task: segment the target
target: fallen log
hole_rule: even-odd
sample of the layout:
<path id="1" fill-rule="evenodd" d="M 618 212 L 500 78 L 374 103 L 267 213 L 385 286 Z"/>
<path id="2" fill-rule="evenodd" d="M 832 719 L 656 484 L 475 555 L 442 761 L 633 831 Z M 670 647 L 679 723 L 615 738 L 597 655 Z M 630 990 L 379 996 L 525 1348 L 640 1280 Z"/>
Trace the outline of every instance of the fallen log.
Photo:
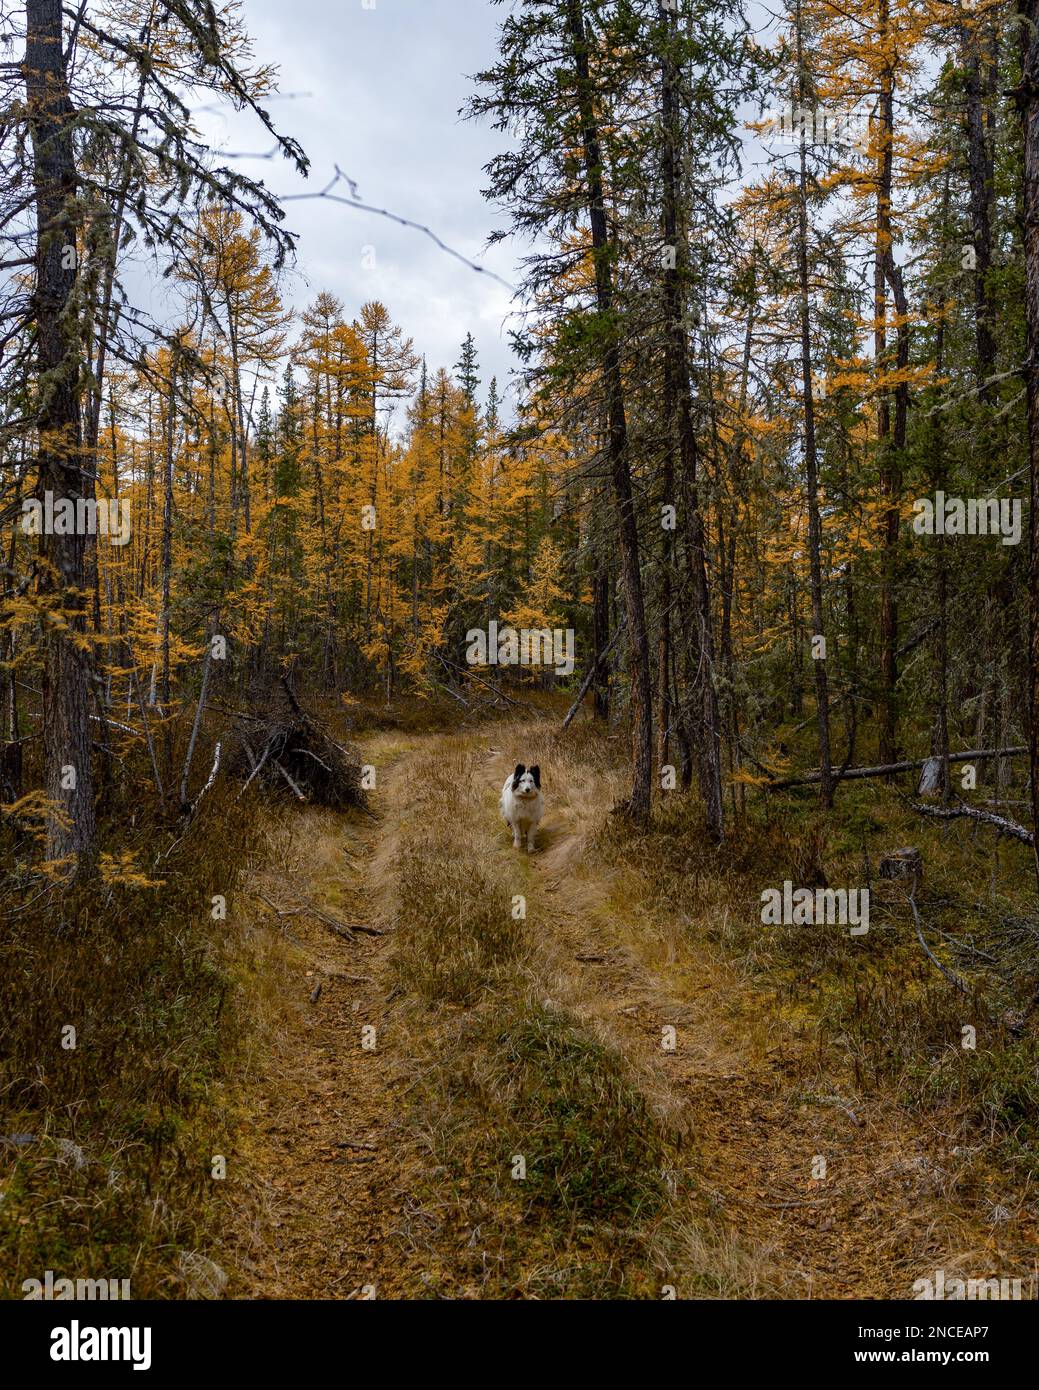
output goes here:
<path id="1" fill-rule="evenodd" d="M 882 765 L 849 769 L 841 775 L 841 780 L 869 779 L 922 768 L 930 761 L 929 757 Z M 1030 751 L 1026 745 L 1007 748 L 967 750 L 949 755 L 949 763 L 971 762 L 1000 757 L 1024 756 Z M 779 789 L 816 784 L 822 779 L 819 769 L 799 777 L 787 779 L 770 781 L 767 785 L 768 790 Z"/>
<path id="2" fill-rule="evenodd" d="M 1029 845 L 1034 845 L 1034 836 L 1031 831 L 1010 819 L 963 805 L 947 808 L 916 803 L 909 803 L 912 809 L 920 814 L 940 819 L 949 819 L 968 818 L 994 827 L 1002 833 Z"/>

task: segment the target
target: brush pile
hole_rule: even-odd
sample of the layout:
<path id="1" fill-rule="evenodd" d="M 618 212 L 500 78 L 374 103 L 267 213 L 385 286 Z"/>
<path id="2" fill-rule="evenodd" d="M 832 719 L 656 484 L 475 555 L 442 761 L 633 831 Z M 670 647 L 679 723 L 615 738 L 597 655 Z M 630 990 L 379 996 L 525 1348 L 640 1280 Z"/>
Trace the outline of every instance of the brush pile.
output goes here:
<path id="1" fill-rule="evenodd" d="M 367 795 L 362 785 L 362 763 L 358 755 L 332 737 L 321 723 L 302 708 L 287 680 L 283 679 L 264 702 L 269 711 L 264 717 L 240 717 L 236 729 L 238 743 L 242 751 L 240 767 L 246 786 L 256 781 L 273 790 L 289 791 L 299 800 L 340 810 L 351 808 L 368 809 Z"/>

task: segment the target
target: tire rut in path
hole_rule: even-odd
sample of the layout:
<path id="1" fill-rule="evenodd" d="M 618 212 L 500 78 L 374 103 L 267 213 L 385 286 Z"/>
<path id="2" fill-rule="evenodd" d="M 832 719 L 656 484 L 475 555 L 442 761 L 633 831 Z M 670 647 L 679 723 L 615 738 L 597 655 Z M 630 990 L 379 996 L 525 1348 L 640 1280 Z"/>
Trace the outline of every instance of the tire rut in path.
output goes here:
<path id="1" fill-rule="evenodd" d="M 553 996 L 601 1033 L 626 1059 L 671 1125 L 693 1143 L 697 1186 L 765 1285 L 792 1298 L 910 1297 L 913 1280 L 930 1259 L 952 1259 L 954 1251 L 980 1244 L 977 1214 L 927 1181 L 944 1155 L 936 1155 L 933 1126 L 883 1094 L 860 1098 L 821 1093 L 804 1041 L 777 1024 L 772 1002 L 719 960 L 705 956 L 684 926 L 670 952 L 661 945 L 661 928 L 673 928 L 634 900 L 627 911 L 617 904 L 612 871 L 585 848 L 597 818 L 570 802 L 559 815 L 550 800 L 532 865 L 530 915 L 539 936 L 544 979 L 550 980 Z M 675 1028 L 675 1050 L 662 1048 L 663 1028 Z"/>
<path id="2" fill-rule="evenodd" d="M 277 1040 L 247 1103 L 254 1109 L 242 1143 L 261 1212 L 246 1240 L 244 1297 L 331 1299 L 398 1296 L 407 1272 L 396 1232 L 402 1204 L 392 1126 L 393 1106 L 387 1057 L 392 1031 L 386 978 L 392 938 L 381 915 L 383 885 L 372 882 L 373 862 L 384 848 L 385 825 L 307 808 L 286 824 L 289 872 L 262 872 L 251 885 L 254 905 L 267 928 L 284 932 L 288 945 L 284 985 L 298 993 L 299 1003 L 286 1009 Z M 385 934 L 349 933 L 344 937 L 298 906 L 307 902 L 339 921 L 361 921 Z M 399 757 L 381 771 L 377 805 L 393 801 L 401 769 Z"/>

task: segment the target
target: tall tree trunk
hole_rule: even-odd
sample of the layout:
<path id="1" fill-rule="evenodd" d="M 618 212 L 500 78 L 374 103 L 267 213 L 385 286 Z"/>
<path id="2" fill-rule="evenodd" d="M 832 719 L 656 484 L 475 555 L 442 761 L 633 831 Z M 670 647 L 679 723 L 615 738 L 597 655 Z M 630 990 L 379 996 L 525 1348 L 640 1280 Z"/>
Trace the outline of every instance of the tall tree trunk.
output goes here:
<path id="1" fill-rule="evenodd" d="M 1023 201 L 1026 272 L 1025 300 L 1027 343 L 1026 379 L 1029 435 L 1030 488 L 1030 519 L 1029 612 L 1030 618 L 1029 679 L 1031 795 L 1038 877 L 1039 873 L 1039 703 L 1039 0 L 1021 0 L 1019 12 L 1026 22 L 1021 84 L 1017 94 L 1023 125 L 1024 180 Z"/>
<path id="2" fill-rule="evenodd" d="M 623 382 L 617 330 L 614 321 L 614 293 L 611 253 L 604 201 L 602 156 L 591 81 L 588 40 L 581 0 L 567 0 L 567 14 L 574 59 L 595 272 L 596 299 L 602 343 L 601 364 L 608 419 L 608 454 L 617 520 L 629 658 L 632 758 L 632 790 L 627 809 L 639 822 L 647 821 L 651 810 L 652 731 L 650 657 L 639 558 L 639 545 L 629 458 Z"/>
<path id="3" fill-rule="evenodd" d="M 950 797 L 950 751 L 948 705 L 948 674 L 949 658 L 948 635 L 948 560 L 946 548 L 947 538 L 943 532 L 936 540 L 937 597 L 938 609 L 935 655 L 937 694 L 934 751 L 941 759 L 941 787 L 943 804 L 947 804 Z M 932 416 L 931 439 L 932 466 L 931 476 L 935 489 L 944 491 L 946 483 L 945 436 L 941 413 L 936 411 Z M 944 370 L 946 296 L 943 288 L 938 297 L 935 363 L 935 379 L 941 382 Z M 939 228 L 940 246 L 945 249 L 948 223 L 950 180 L 947 172 L 944 182 Z"/>
<path id="4" fill-rule="evenodd" d="M 162 589 L 160 622 L 161 684 L 161 698 L 164 716 L 168 714 L 171 692 L 170 642 L 171 622 L 170 608 L 172 561 L 172 534 L 174 499 L 173 484 L 176 430 L 177 370 L 177 352 L 175 344 L 170 351 L 169 384 L 167 411 L 164 475 L 164 496 L 161 553 L 161 583 Z"/>
<path id="5" fill-rule="evenodd" d="M 22 752 L 19 736 L 19 719 L 16 666 L 17 636 L 13 623 L 8 629 L 4 645 L 4 705 L 2 723 L 3 734 L 10 746 L 0 754 L 0 781 L 6 800 L 15 801 L 21 796 Z M 7 553 L 7 571 L 14 575 L 18 532 L 16 528 L 12 526 Z M 24 464 L 20 464 L 14 502 L 20 504 L 25 472 Z"/>
<path id="6" fill-rule="evenodd" d="M 677 94 L 678 70 L 674 55 L 676 15 L 660 2 L 662 32 L 661 59 L 663 227 L 667 253 L 664 272 L 665 354 L 665 416 L 668 427 L 668 448 L 672 450 L 677 439 L 684 493 L 689 515 L 688 556 L 692 573 L 699 660 L 696 676 L 700 707 L 699 776 L 709 834 L 718 842 L 724 836 L 724 809 L 721 772 L 721 731 L 715 674 L 714 649 L 703 515 L 699 505 L 697 472 L 698 452 L 692 415 L 689 363 L 683 298 L 688 288 L 689 271 L 686 227 L 679 225 L 680 129 Z"/>
<path id="7" fill-rule="evenodd" d="M 818 469 L 816 445 L 810 317 L 810 291 L 808 269 L 808 249 L 806 141 L 803 137 L 799 144 L 798 211 L 798 266 L 800 339 L 804 424 L 804 441 L 809 533 L 810 579 L 813 637 L 822 639 L 823 653 L 813 652 L 820 773 L 820 803 L 828 810 L 833 804 L 829 700 L 821 560 L 821 526 L 818 493 Z M 798 69 L 799 107 L 803 112 L 806 102 L 806 76 L 803 57 L 801 4 L 799 0 L 796 7 L 796 38 Z"/>
<path id="8" fill-rule="evenodd" d="M 37 245 L 33 301 L 38 365 L 39 498 L 47 493 L 76 502 L 93 498 L 93 484 L 82 472 L 82 439 L 79 397 L 82 343 L 77 340 L 80 323 L 68 305 L 76 290 L 77 184 L 71 103 L 65 64 L 61 0 L 27 0 L 24 71 L 29 129 L 33 146 Z M 86 630 L 82 597 L 89 568 L 87 535 L 42 535 L 40 539 L 41 591 L 51 597 L 68 622 L 49 621 L 45 640 L 43 683 L 44 792 L 57 809 L 47 822 L 47 857 L 53 860 L 73 859 L 79 873 L 88 869 L 97 848 L 89 717 L 91 662 L 75 639 Z"/>
<path id="9" fill-rule="evenodd" d="M 992 83 L 984 81 L 982 71 L 982 36 L 979 29 L 972 26 L 963 30 L 963 57 L 965 73 L 967 160 L 972 245 L 974 250 L 975 350 L 977 383 L 981 400 L 991 400 L 993 387 L 987 382 L 994 375 L 996 354 L 993 330 L 994 316 L 989 278 L 992 256 L 991 213 L 993 175 L 992 158 L 987 137 L 983 99 Z"/>
<path id="10" fill-rule="evenodd" d="M 602 659 L 608 648 L 610 637 L 610 624 L 609 603 L 610 581 L 609 555 L 605 536 L 599 534 L 595 545 L 594 608 L 593 616 L 594 630 L 594 653 L 596 665 L 596 673 L 593 681 L 595 718 L 608 722 L 610 715 L 610 688 L 608 663 Z"/>
<path id="11" fill-rule="evenodd" d="M 895 762 L 897 738 L 897 633 L 898 621 L 896 596 L 900 482 L 897 446 L 891 438 L 890 391 L 882 380 L 887 368 L 887 302 L 888 262 L 892 254 L 892 219 L 894 74 L 888 61 L 881 71 L 879 108 L 880 138 L 877 175 L 874 277 L 874 356 L 878 385 L 877 444 L 882 498 L 886 504 L 882 522 L 880 621 L 881 716 L 878 760 L 882 763 Z M 881 0 L 878 18 L 878 39 L 882 50 L 890 41 L 889 0 Z"/>
<path id="12" fill-rule="evenodd" d="M 668 756 L 671 720 L 670 685 L 672 576 L 674 561 L 674 530 L 662 524 L 662 532 L 658 597 L 659 612 L 657 638 L 657 668 L 656 691 L 657 703 L 656 736 L 657 740 L 656 757 L 658 771 L 668 763 Z M 665 456 L 661 487 L 661 497 L 664 505 L 674 505 L 674 483 L 673 452 L 669 441 Z"/>

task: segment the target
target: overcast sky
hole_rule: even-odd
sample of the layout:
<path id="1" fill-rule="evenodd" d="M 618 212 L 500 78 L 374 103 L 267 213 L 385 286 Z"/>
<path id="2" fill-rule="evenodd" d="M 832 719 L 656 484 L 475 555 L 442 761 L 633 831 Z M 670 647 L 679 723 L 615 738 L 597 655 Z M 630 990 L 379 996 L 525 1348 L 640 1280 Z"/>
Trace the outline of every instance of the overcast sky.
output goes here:
<path id="1" fill-rule="evenodd" d="M 468 76 L 494 63 L 498 24 L 508 9 L 482 0 L 366 0 L 291 0 L 244 0 L 243 13 L 259 59 L 280 65 L 282 93 L 305 94 L 271 103 L 278 130 L 299 140 L 311 161 L 311 176 L 305 184 L 286 161 L 235 160 L 235 165 L 281 194 L 317 191 L 330 181 L 336 164 L 354 181 L 360 200 L 427 226 L 451 248 L 516 284 L 515 244 L 486 249 L 488 233 L 505 219 L 481 197 L 482 166 L 500 148 L 501 136 L 487 125 L 460 120 L 457 113 L 474 88 Z M 434 369 L 453 366 L 466 332 L 472 330 L 480 356 L 481 400 L 494 373 L 503 391 L 513 362 L 506 335 L 511 293 L 488 275 L 478 274 L 442 252 L 422 233 L 329 201 L 288 203 L 287 224 L 300 235 L 297 267 L 284 286 L 287 301 L 301 308 L 323 289 L 337 295 L 352 318 L 366 300 L 381 299 Z M 270 146 L 257 122 L 228 113 L 207 118 L 206 129 L 227 152 L 262 152 Z"/>
<path id="2" fill-rule="evenodd" d="M 298 140 L 311 160 L 311 176 L 304 182 L 283 159 L 234 159 L 232 163 L 283 196 L 321 190 L 333 178 L 336 164 L 352 180 L 359 200 L 426 226 L 451 248 L 512 284 L 519 283 L 518 261 L 526 248 L 511 240 L 488 249 L 490 231 L 508 224 L 506 215 L 482 197 L 483 167 L 508 138 L 487 124 L 462 120 L 458 113 L 476 88 L 471 76 L 496 62 L 498 28 L 512 6 L 484 0 L 242 0 L 244 22 L 254 42 L 256 60 L 279 65 L 281 96 L 268 104 L 279 131 Z M 515 363 L 507 335 L 520 301 L 489 274 L 478 274 L 438 248 L 423 232 L 332 201 L 288 201 L 286 225 L 299 234 L 297 267 L 286 278 L 283 293 L 289 304 L 301 309 L 323 289 L 337 296 L 352 319 L 367 300 L 381 299 L 432 370 L 454 367 L 467 331 L 474 333 L 480 362 L 480 399 L 484 402 L 492 375 L 497 375 L 500 394 L 507 390 Z M 271 144 L 256 117 L 238 116 L 229 108 L 197 116 L 201 129 L 224 154 L 263 153 Z M 769 17 L 759 0 L 747 0 L 759 37 L 767 33 Z M 509 414 L 516 396 L 511 392 L 504 406 Z M 335 193 L 352 196 L 345 181 Z M 395 427 L 404 421 L 399 407 Z"/>

